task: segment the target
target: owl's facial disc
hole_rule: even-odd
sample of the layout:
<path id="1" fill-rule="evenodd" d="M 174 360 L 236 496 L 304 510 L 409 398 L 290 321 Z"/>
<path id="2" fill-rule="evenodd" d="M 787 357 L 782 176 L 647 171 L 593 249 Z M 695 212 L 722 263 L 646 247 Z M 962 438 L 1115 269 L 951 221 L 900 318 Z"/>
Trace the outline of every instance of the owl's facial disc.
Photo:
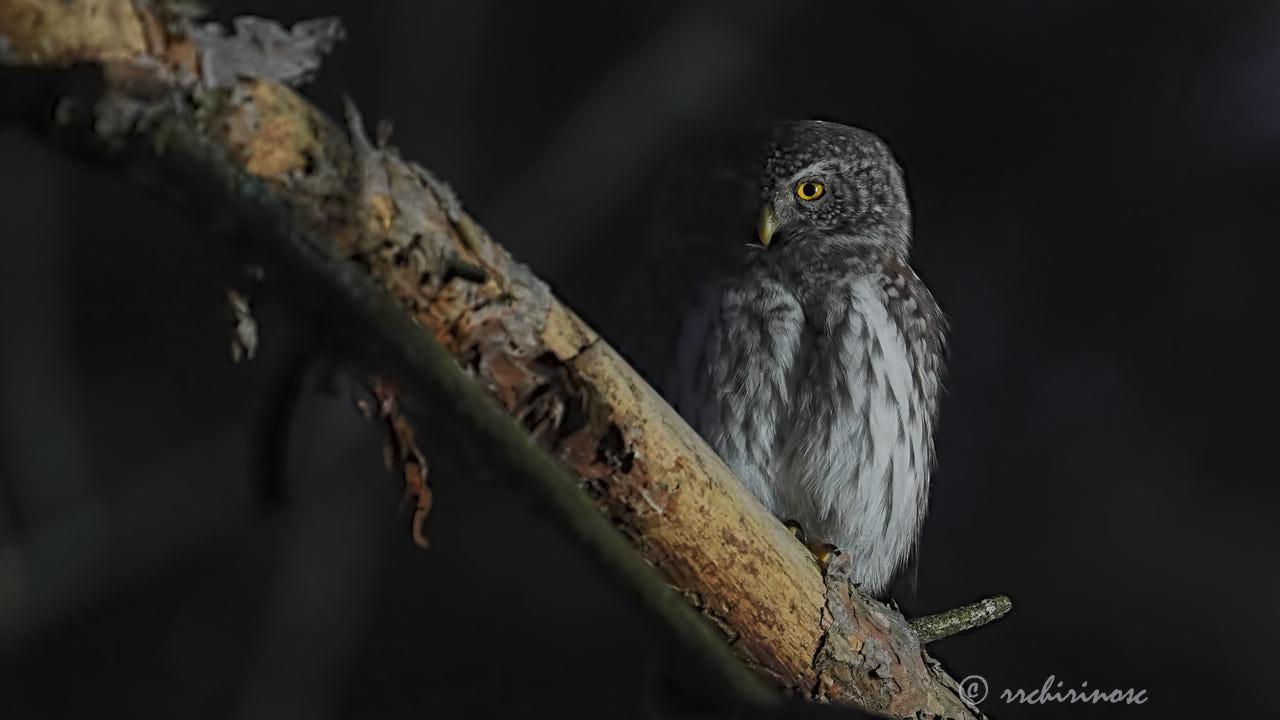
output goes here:
<path id="1" fill-rule="evenodd" d="M 842 252 L 858 247 L 881 247 L 894 249 L 906 256 L 910 248 L 910 210 L 901 171 L 884 142 L 867 131 L 820 120 L 777 124 L 772 142 L 766 147 L 760 181 L 761 205 L 756 231 L 761 244 L 779 258 L 783 255 Z"/>
<path id="2" fill-rule="evenodd" d="M 829 171 L 829 163 L 824 162 L 812 165 L 779 182 L 767 192 L 758 215 L 756 227 L 758 240 L 765 248 L 778 247 L 811 232 L 828 230 L 829 221 L 837 217 L 827 207 L 833 194 L 839 194 L 837 177 Z"/>

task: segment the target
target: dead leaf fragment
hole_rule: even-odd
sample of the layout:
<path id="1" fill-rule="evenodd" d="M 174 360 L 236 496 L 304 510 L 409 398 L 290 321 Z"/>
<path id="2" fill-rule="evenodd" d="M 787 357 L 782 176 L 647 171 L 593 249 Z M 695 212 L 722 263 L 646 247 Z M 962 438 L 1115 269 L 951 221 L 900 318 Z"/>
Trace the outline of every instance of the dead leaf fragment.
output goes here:
<path id="1" fill-rule="evenodd" d="M 233 314 L 233 325 L 230 346 L 232 361 L 238 363 L 251 360 L 255 357 L 259 343 L 259 335 L 257 323 L 252 315 L 248 297 L 234 289 L 228 288 L 227 292 L 228 302 Z"/>
<path id="2" fill-rule="evenodd" d="M 234 19 L 231 32 L 219 23 L 205 23 L 192 26 L 191 34 L 199 48 L 202 79 L 207 88 L 232 87 L 243 76 L 250 75 L 297 86 L 308 82 L 319 68 L 322 56 L 344 37 L 344 31 L 339 19 L 333 17 L 304 20 L 287 29 L 276 21 L 258 17 L 247 16 Z"/>
<path id="3" fill-rule="evenodd" d="M 433 504 L 433 491 L 429 483 L 429 466 L 426 458 L 416 443 L 414 428 L 400 410 L 398 404 L 399 387 L 393 382 L 375 376 L 370 382 L 369 389 L 374 393 L 377 418 L 384 423 L 387 431 L 387 443 L 384 449 L 384 459 L 390 468 L 399 470 L 403 481 L 405 498 L 413 507 L 411 537 L 416 544 L 425 549 L 430 545 L 425 533 L 425 523 Z M 366 412 L 372 408 L 362 406 L 361 411 Z"/>

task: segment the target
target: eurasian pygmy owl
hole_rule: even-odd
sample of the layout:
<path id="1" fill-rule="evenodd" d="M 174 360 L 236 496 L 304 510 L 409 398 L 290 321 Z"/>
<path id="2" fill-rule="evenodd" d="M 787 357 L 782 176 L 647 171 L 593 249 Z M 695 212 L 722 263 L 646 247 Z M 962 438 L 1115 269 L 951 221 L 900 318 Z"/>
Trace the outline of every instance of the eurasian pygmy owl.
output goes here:
<path id="1" fill-rule="evenodd" d="M 698 279 L 699 290 L 683 302 L 679 335 L 663 392 L 752 492 L 780 519 L 797 521 L 811 539 L 829 542 L 850 556 L 854 580 L 872 595 L 883 595 L 916 546 L 927 505 L 947 325 L 937 303 L 910 265 L 911 215 L 902 173 L 885 143 L 868 131 L 829 122 L 811 121 L 772 126 L 756 163 L 756 232 L 751 240 L 735 233 L 750 226 L 737 223 L 711 253 L 722 266 Z"/>

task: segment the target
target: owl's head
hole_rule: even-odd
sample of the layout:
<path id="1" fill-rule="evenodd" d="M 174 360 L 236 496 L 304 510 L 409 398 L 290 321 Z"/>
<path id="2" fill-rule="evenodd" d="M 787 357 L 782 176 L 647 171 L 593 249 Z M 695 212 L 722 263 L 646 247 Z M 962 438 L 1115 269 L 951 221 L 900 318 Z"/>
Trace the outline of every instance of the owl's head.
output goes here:
<path id="1" fill-rule="evenodd" d="M 806 121 L 781 124 L 771 127 L 771 140 L 766 150 L 761 177 L 762 198 L 757 229 L 757 237 L 764 247 L 777 252 L 808 252 L 869 247 L 894 250 L 906 257 L 910 246 L 910 212 L 902 172 L 884 141 L 865 130 L 825 121 Z"/>

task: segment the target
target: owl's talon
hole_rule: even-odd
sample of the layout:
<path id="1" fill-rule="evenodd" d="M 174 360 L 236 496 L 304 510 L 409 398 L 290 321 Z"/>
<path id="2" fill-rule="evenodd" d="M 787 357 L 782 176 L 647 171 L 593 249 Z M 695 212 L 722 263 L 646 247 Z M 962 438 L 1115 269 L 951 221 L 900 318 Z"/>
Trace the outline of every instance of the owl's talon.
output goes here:
<path id="1" fill-rule="evenodd" d="M 825 572 L 827 566 L 836 553 L 837 549 L 833 544 L 809 540 L 800 523 L 793 519 L 784 521 L 784 524 L 798 541 L 806 547 L 821 570 Z"/>
<path id="2" fill-rule="evenodd" d="M 807 540 L 805 532 L 799 522 L 795 520 L 787 520 L 783 523 L 791 532 L 793 536 L 803 544 L 807 544 Z"/>
<path id="3" fill-rule="evenodd" d="M 820 569 L 825 572 L 831 560 L 833 560 L 837 552 L 837 548 L 833 544 L 814 542 L 805 544 L 817 563 Z"/>

